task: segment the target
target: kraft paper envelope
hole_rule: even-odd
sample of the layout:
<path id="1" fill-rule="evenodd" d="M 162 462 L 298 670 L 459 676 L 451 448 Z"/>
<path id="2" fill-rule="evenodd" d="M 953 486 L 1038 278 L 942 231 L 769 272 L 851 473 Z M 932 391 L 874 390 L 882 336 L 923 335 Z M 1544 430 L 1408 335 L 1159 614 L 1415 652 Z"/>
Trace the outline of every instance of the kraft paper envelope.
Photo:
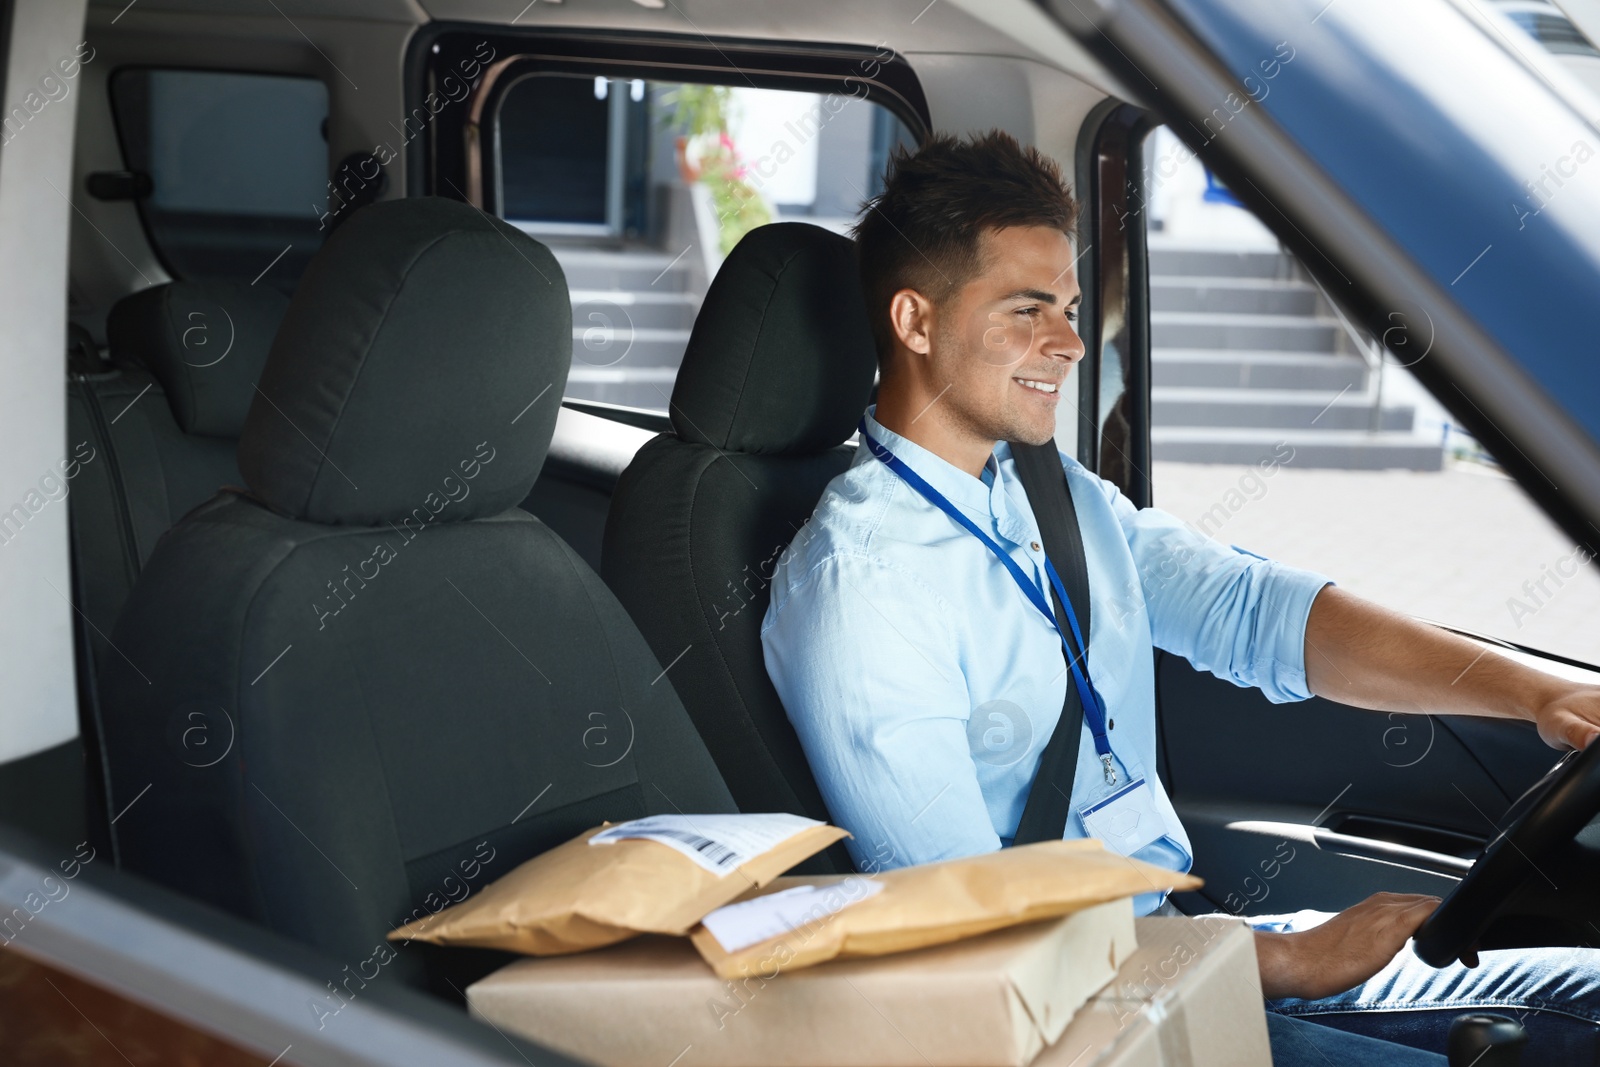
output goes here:
<path id="1" fill-rule="evenodd" d="M 501 949 L 533 955 L 554 955 L 579 952 L 618 942 L 645 932 L 684 935 L 707 913 L 755 887 L 761 887 L 789 868 L 847 835 L 842 829 L 809 820 L 794 820 L 804 827 L 720 876 L 684 853 L 657 840 L 626 839 L 591 846 L 588 840 L 611 825 L 597 827 L 522 864 L 465 901 L 391 931 L 389 939 Z M 754 815 L 734 818 L 756 820 L 769 817 Z"/>
<path id="2" fill-rule="evenodd" d="M 1189 890 L 1204 884 L 1200 879 L 1106 851 L 1098 840 L 1090 838 L 1035 843 L 959 859 L 892 870 L 878 874 L 780 880 L 765 891 L 772 892 L 803 884 L 828 885 L 849 903 L 823 910 L 793 930 L 730 952 L 703 924 L 691 933 L 694 946 L 724 980 L 804 967 L 832 959 L 882 955 L 953 941 L 1010 926 L 1059 916 L 1106 902 L 1158 890 Z M 882 883 L 881 892 L 863 892 L 867 880 Z"/>

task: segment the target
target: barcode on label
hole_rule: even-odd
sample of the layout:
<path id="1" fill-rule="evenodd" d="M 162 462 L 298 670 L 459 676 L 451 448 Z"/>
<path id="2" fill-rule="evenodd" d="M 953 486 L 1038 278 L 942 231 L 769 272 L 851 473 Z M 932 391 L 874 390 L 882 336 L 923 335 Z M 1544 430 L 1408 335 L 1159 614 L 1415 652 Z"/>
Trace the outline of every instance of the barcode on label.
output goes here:
<path id="1" fill-rule="evenodd" d="M 816 821 L 781 813 L 683 815 L 682 814 L 648 816 L 605 827 L 590 837 L 590 845 L 605 845 L 624 839 L 653 840 L 686 856 L 703 869 L 724 878 L 742 865 L 809 827 L 824 825 Z"/>
<path id="2" fill-rule="evenodd" d="M 651 831 L 651 837 L 669 837 L 682 843 L 693 849 L 719 869 L 736 866 L 740 859 L 740 854 L 718 842 L 702 836 L 680 830 L 659 827 Z"/>

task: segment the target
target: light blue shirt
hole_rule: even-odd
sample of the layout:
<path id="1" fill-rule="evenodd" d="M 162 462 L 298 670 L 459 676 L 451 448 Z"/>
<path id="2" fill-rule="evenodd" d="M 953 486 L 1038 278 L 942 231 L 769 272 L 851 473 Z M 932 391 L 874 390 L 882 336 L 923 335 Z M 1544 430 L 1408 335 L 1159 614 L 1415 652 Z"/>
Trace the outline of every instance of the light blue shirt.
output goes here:
<path id="1" fill-rule="evenodd" d="M 887 869 L 991 851 L 1012 843 L 1042 752 L 1060 716 L 1069 678 L 1059 636 L 989 549 L 861 446 L 850 469 L 830 481 L 814 513 L 777 563 L 762 632 L 765 662 L 834 820 L 853 835 L 846 844 L 860 869 Z M 1312 599 L 1330 579 L 1217 543 L 1156 508 L 1137 509 L 1114 487 L 1062 453 L 1084 543 L 1091 591 L 1088 674 L 1106 704 L 1120 783 L 1142 776 L 1151 785 L 1167 834 L 1134 855 L 1168 869 L 1187 871 L 1193 863 L 1189 840 L 1156 773 L 1153 647 L 1166 649 L 1239 686 L 1258 686 L 1273 703 L 1305 699 L 1304 633 Z M 1006 443 L 998 444 L 980 480 L 877 423 L 868 411 L 868 432 L 997 540 L 1041 588 L 1048 589 L 1039 532 Z M 1109 792 L 1088 728 L 1082 730 L 1066 837 L 1087 836 L 1077 811 Z M 1163 895 L 1152 891 L 1134 900 L 1138 915 L 1157 907 Z"/>

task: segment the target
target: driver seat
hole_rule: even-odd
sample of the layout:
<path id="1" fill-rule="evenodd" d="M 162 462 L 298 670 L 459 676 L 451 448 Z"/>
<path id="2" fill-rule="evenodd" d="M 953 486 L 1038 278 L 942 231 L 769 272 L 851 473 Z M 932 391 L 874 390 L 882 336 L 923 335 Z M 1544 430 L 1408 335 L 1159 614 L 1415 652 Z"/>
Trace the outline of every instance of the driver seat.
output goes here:
<path id="1" fill-rule="evenodd" d="M 877 364 L 852 241 L 809 223 L 776 223 L 750 230 L 733 249 L 709 288 L 694 326 L 668 407 L 673 429 L 645 443 L 622 474 L 611 499 L 602 551 L 602 572 L 663 662 L 742 811 L 785 811 L 827 821 L 828 813 L 784 708 L 767 674 L 760 636 L 773 571 L 782 552 L 807 522 L 828 482 L 849 467 L 855 451 L 848 443 L 869 400 Z M 854 867 L 840 845 L 796 868 L 802 873 L 850 872 Z"/>
<path id="2" fill-rule="evenodd" d="M 454 998 L 444 983 L 465 987 L 469 953 L 384 942 L 388 931 L 474 893 L 527 859 L 601 823 L 660 813 L 735 812 L 733 801 L 670 685 L 652 685 L 663 669 L 600 578 L 536 517 L 519 509 L 546 458 L 570 361 L 571 311 L 564 274 L 549 250 L 517 229 L 459 202 L 430 198 L 382 202 L 363 208 L 329 238 L 302 280 L 274 342 L 239 442 L 239 464 L 249 492 L 223 492 L 185 517 L 161 539 L 125 605 L 101 674 L 116 845 L 123 867 L 320 948 L 352 972 L 379 968 Z"/>

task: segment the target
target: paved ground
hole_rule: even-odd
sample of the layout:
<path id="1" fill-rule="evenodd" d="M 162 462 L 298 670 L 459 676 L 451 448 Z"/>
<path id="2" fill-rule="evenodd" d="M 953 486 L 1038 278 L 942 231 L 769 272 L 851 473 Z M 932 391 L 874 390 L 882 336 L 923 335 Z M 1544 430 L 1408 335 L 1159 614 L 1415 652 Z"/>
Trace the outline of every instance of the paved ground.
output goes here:
<path id="1" fill-rule="evenodd" d="M 1322 571 L 1350 590 L 1398 610 L 1600 665 L 1600 574 L 1508 477 L 1470 465 L 1452 466 L 1441 472 L 1313 470 L 1284 466 L 1259 482 L 1250 480 L 1254 467 L 1158 462 L 1154 464 L 1154 503 L 1220 540 L 1289 563 Z M 1557 566 L 1576 575 L 1557 578 Z M 1544 590 L 1523 587 L 1543 579 Z"/>

